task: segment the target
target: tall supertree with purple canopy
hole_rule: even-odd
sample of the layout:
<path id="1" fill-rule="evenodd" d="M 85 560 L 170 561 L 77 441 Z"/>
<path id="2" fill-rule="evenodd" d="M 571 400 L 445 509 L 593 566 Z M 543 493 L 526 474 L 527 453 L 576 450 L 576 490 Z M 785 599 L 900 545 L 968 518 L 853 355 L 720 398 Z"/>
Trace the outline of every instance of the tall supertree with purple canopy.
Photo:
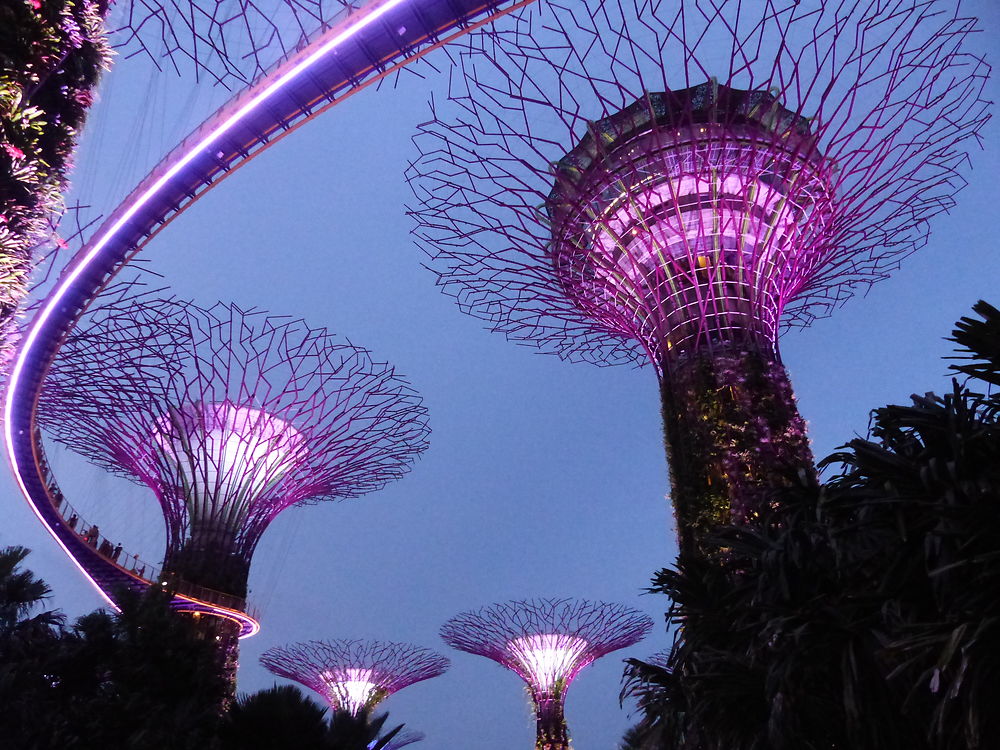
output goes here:
<path id="1" fill-rule="evenodd" d="M 111 472 L 151 488 L 162 507 L 167 535 L 163 577 L 186 591 L 220 592 L 242 603 L 246 595 L 251 558 L 262 534 L 278 513 L 290 506 L 362 496 L 403 475 L 427 443 L 426 412 L 415 393 L 387 364 L 375 362 L 369 352 L 296 320 L 222 304 L 206 309 L 173 300 L 129 297 L 126 290 L 101 304 L 70 336 L 47 379 L 39 414 L 45 434 Z M 226 669 L 234 675 L 238 626 L 221 619 L 202 625 L 219 639 Z"/>
<path id="2" fill-rule="evenodd" d="M 335 711 L 344 712 L 356 717 L 371 710 L 388 696 L 412 684 L 441 675 L 449 666 L 448 659 L 428 649 L 405 643 L 359 640 L 343 640 L 321 641 L 317 640 L 269 649 L 261 656 L 260 662 L 274 674 L 300 683 L 322 695 Z"/>
<path id="3" fill-rule="evenodd" d="M 604 655 L 639 642 L 652 629 L 653 623 L 648 616 L 627 606 L 582 600 L 560 599 L 541 599 L 501 603 L 454 617 L 441 628 L 441 636 L 451 647 L 492 659 L 519 675 L 527 684 L 536 713 L 536 750 L 569 750 L 570 740 L 564 714 L 565 694 L 572 681 L 583 668 Z"/>
<path id="4" fill-rule="evenodd" d="M 977 26 L 946 1 L 863 2 L 698 0 L 672 4 L 627 0 L 591 0 L 563 4 L 541 0 L 507 25 L 479 33 L 464 43 L 447 97 L 414 139 L 420 153 L 407 174 L 419 203 L 413 210 L 418 241 L 430 253 L 439 284 L 468 312 L 514 340 L 529 342 L 563 358 L 601 364 L 653 364 L 659 378 L 673 499 L 682 549 L 698 551 L 705 531 L 722 522 L 749 522 L 776 492 L 814 474 L 810 447 L 776 343 L 781 329 L 805 325 L 880 279 L 927 240 L 929 219 L 952 206 L 970 150 L 989 114 L 982 93 L 989 66 L 962 48 Z"/>

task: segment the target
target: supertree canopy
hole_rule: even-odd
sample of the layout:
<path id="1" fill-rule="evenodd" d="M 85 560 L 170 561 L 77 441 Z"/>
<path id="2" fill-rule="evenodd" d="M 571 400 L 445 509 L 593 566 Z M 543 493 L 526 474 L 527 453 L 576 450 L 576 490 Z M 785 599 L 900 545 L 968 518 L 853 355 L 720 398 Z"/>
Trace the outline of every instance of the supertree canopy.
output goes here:
<path id="1" fill-rule="evenodd" d="M 438 676 L 448 669 L 448 659 L 428 649 L 403 643 L 357 640 L 334 640 L 330 641 L 312 641 L 268 649 L 261 657 L 261 663 L 274 674 L 300 683 L 322 695 L 335 711 L 343 711 L 355 716 L 372 709 L 390 695 L 412 684 Z M 423 737 L 409 734 L 408 745 Z M 396 742 L 402 742 L 405 738 L 397 735 Z"/>
<path id="2" fill-rule="evenodd" d="M 166 572 L 197 585 L 244 598 L 252 554 L 264 530 L 279 512 L 292 505 L 361 496 L 404 474 L 417 454 L 426 447 L 426 413 L 415 393 L 386 364 L 373 361 L 370 353 L 300 321 L 221 304 L 208 309 L 170 300 L 132 299 L 122 295 L 100 307 L 72 333 L 48 377 L 38 414 L 47 435 L 110 471 L 150 487 L 162 506 L 167 529 Z"/>
<path id="3" fill-rule="evenodd" d="M 565 693 L 572 681 L 583 668 L 604 655 L 639 642 L 653 627 L 652 619 L 637 610 L 621 605 L 581 600 L 557 599 L 540 599 L 496 604 L 478 611 L 463 613 L 449 620 L 441 629 L 441 637 L 453 648 L 492 659 L 518 674 L 527 684 L 536 712 L 536 749 L 541 750 L 566 750 L 571 745 L 564 715 Z"/>
<path id="4" fill-rule="evenodd" d="M 879 279 L 927 240 L 929 218 L 952 206 L 968 153 L 988 115 L 982 92 L 989 66 L 962 49 L 976 22 L 959 16 L 947 0 L 854 3 L 703 0 L 673 4 L 626 0 L 589 0 L 571 3 L 541 2 L 520 12 L 511 26 L 480 32 L 465 42 L 448 95 L 415 138 L 420 154 L 407 174 L 419 203 L 413 210 L 418 240 L 430 254 L 441 285 L 467 311 L 514 339 L 566 358 L 600 364 L 652 362 L 660 378 L 673 496 L 682 546 L 690 548 L 705 530 L 723 521 L 749 521 L 774 490 L 813 473 L 811 452 L 776 342 L 782 328 L 807 324 Z"/>

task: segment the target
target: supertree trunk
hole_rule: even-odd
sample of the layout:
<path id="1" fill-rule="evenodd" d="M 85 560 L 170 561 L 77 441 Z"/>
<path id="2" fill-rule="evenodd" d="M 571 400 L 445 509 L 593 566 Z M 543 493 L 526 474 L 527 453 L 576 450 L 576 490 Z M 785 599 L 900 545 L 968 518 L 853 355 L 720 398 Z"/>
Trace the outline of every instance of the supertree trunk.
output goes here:
<path id="1" fill-rule="evenodd" d="M 534 696 L 534 700 L 536 707 L 536 750 L 570 750 L 570 742 L 568 730 L 564 714 L 564 701 L 563 697 L 546 696 L 542 697 Z"/>
<path id="2" fill-rule="evenodd" d="M 213 590 L 238 599 L 245 599 L 247 595 L 247 587 L 250 565 L 243 555 L 234 552 L 231 536 L 197 534 L 180 544 L 178 549 L 168 551 L 164 564 L 164 570 L 186 582 Z"/>
<path id="3" fill-rule="evenodd" d="M 790 381 L 777 353 L 765 346 L 748 346 L 719 353 L 706 351 L 692 353 L 682 360 L 664 362 L 661 392 L 665 439 L 681 551 L 698 554 L 704 535 L 717 525 L 752 523 L 759 510 L 776 502 L 780 491 L 816 474 L 804 422 L 797 409 Z"/>
<path id="4" fill-rule="evenodd" d="M 190 618 L 193 628 L 201 639 L 214 643 L 216 647 L 211 667 L 222 680 L 223 688 L 214 701 L 217 712 L 222 715 L 228 710 L 236 695 L 236 682 L 239 654 L 239 643 L 240 625 L 236 621 L 213 616 L 200 615 L 196 613 L 184 613 Z"/>

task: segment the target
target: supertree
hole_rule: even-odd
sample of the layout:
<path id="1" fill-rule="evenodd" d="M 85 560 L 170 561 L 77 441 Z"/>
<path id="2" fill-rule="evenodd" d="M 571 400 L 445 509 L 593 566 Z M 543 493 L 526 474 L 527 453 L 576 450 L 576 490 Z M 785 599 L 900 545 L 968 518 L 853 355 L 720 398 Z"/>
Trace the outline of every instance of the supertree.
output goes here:
<path id="1" fill-rule="evenodd" d="M 49 375 L 38 412 L 45 434 L 110 472 L 150 487 L 162 507 L 167 535 L 163 583 L 220 592 L 243 603 L 253 550 L 270 522 L 288 506 L 362 496 L 403 475 L 426 445 L 426 413 L 419 398 L 388 364 L 374 362 L 369 352 L 296 320 L 219 303 L 210 309 L 167 299 L 129 297 L 126 289 L 111 295 L 70 335 Z M 202 625 L 218 637 L 227 670 L 235 667 L 237 627 L 226 619 L 209 618 Z"/>
<path id="2" fill-rule="evenodd" d="M 454 617 L 441 628 L 441 635 L 445 642 L 457 649 L 492 659 L 519 675 L 527 684 L 536 714 L 536 750 L 565 750 L 571 746 L 564 716 L 565 694 L 570 684 L 580 671 L 595 660 L 611 652 L 638 643 L 654 625 L 648 616 L 627 606 L 582 600 L 560 599 L 541 599 L 501 603 Z"/>
<path id="3" fill-rule="evenodd" d="M 315 640 L 283 647 L 274 647 L 265 651 L 260 660 L 264 667 L 276 675 L 298 682 L 323 696 L 334 710 L 356 716 L 368 712 L 390 695 L 412 684 L 438 676 L 448 669 L 448 659 L 428 649 L 404 643 L 358 640 Z M 405 744 L 418 741 L 419 737 L 411 740 Z"/>
<path id="4" fill-rule="evenodd" d="M 412 210 L 418 243 L 428 252 L 440 286 L 466 311 L 512 338 L 565 358 L 600 364 L 652 364 L 658 373 L 674 507 L 682 549 L 697 550 L 704 531 L 722 522 L 748 522 L 777 490 L 815 474 L 808 441 L 777 346 L 781 329 L 807 324 L 887 274 L 928 238 L 928 219 L 952 206 L 968 153 L 988 115 L 982 92 L 989 68 L 962 48 L 976 24 L 937 0 L 874 2 L 696 0 L 673 4 L 629 0 L 589 0 L 571 3 L 541 2 L 520 12 L 512 24 L 468 37 L 458 57 L 448 96 L 415 137 L 419 154 L 407 173 L 418 203 Z"/>

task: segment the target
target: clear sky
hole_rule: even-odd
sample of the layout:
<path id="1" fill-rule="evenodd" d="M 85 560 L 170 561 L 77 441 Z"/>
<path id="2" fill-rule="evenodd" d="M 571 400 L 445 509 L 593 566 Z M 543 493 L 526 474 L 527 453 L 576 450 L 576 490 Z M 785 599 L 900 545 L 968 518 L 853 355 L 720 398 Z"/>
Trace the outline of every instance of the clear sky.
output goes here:
<path id="1" fill-rule="evenodd" d="M 670 564 L 675 554 L 655 378 L 652 371 L 568 364 L 489 334 L 438 291 L 411 240 L 402 205 L 411 199 L 403 178 L 415 125 L 428 118 L 428 94 L 444 92 L 444 78 L 404 76 L 395 88 L 365 91 L 308 125 L 221 184 L 153 241 L 143 255 L 179 294 L 206 303 L 221 298 L 303 318 L 341 333 L 397 366 L 424 396 L 432 425 L 431 447 L 405 479 L 361 500 L 288 510 L 271 526 L 255 556 L 250 583 L 264 630 L 242 645 L 239 689 L 251 692 L 274 682 L 256 660 L 267 647 L 313 638 L 371 638 L 406 641 L 438 649 L 453 659 L 451 672 L 409 688 L 384 703 L 394 719 L 428 735 L 423 747 L 444 750 L 506 750 L 532 747 L 533 726 L 519 678 L 486 660 L 450 650 L 436 637 L 439 626 L 453 614 L 496 601 L 533 596 L 575 596 L 629 603 L 657 619 L 655 634 L 634 648 L 608 656 L 584 671 L 568 693 L 568 720 L 577 748 L 612 748 L 631 721 L 618 704 L 622 656 L 647 656 L 670 645 L 662 620 L 667 600 L 641 594 L 655 569 Z M 867 428 L 870 408 L 948 386 L 943 337 L 979 297 L 1000 305 L 996 176 L 1000 167 L 1000 122 L 984 129 L 985 149 L 974 154 L 970 182 L 952 213 L 934 220 L 930 242 L 889 279 L 811 328 L 784 336 L 781 347 L 819 458 Z M 103 213 L 220 100 L 220 91 L 194 91 L 192 81 L 153 75 L 139 60 L 121 60 L 107 79 L 78 159 L 75 196 Z M 65 494 L 108 534 L 155 560 L 162 554 L 162 521 L 152 495 L 57 452 L 52 463 Z M 5 477 L 0 544 L 24 544 L 34 549 L 29 565 L 56 589 L 55 603 L 74 617 L 101 604 Z M 992 0 L 966 3 L 986 31 L 976 42 L 996 62 L 1000 36 L 1000 7 Z M 998 99 L 998 85 L 992 83 L 987 98 Z"/>

